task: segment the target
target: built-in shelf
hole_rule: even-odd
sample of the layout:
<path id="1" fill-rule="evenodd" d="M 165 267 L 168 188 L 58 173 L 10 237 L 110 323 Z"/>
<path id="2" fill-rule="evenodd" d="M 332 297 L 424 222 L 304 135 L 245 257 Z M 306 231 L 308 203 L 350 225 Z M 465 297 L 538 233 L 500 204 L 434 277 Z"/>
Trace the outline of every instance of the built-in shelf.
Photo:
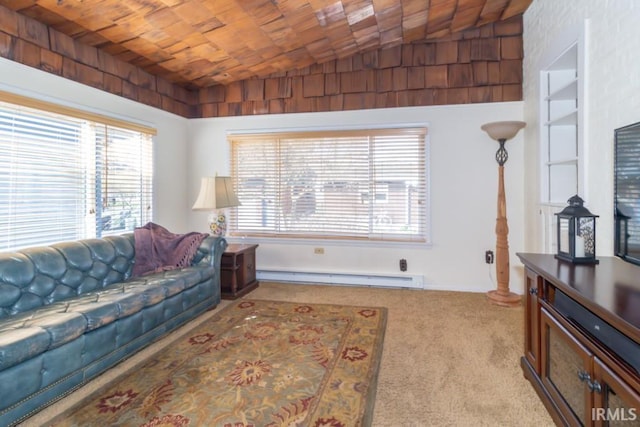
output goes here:
<path id="1" fill-rule="evenodd" d="M 558 57 L 547 69 L 547 71 L 573 70 L 576 70 L 576 66 L 578 58 L 578 49 L 577 44 L 574 44 Z"/>
<path id="2" fill-rule="evenodd" d="M 578 160 L 577 156 L 572 158 L 560 159 L 546 162 L 546 166 L 556 165 L 569 164 L 567 165 L 576 164 Z"/>
<path id="3" fill-rule="evenodd" d="M 546 126 L 563 126 L 570 125 L 574 126 L 577 124 L 578 114 L 578 110 L 576 109 L 569 113 L 553 119 L 545 123 Z"/>
<path id="4" fill-rule="evenodd" d="M 584 194 L 583 163 L 583 140 L 585 133 L 583 124 L 585 52 L 585 22 L 573 28 L 569 28 L 550 43 L 537 70 L 541 78 L 540 83 L 539 101 L 540 109 L 539 131 L 541 148 L 539 165 L 541 175 L 540 214 L 541 245 L 545 252 L 554 252 L 557 248 L 556 213 L 566 206 L 567 200 L 575 194 Z"/>
<path id="5" fill-rule="evenodd" d="M 573 100 L 577 99 L 578 80 L 576 78 L 564 86 L 553 92 L 546 98 L 547 101 L 564 100 Z"/>

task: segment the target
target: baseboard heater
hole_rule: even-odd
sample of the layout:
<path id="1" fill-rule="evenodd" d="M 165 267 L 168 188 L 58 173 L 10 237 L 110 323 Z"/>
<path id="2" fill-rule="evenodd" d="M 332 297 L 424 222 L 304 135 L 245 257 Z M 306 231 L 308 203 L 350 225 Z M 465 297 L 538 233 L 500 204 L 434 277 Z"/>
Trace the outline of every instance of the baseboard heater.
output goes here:
<path id="1" fill-rule="evenodd" d="M 261 281 L 288 282 L 352 285 L 384 287 L 392 287 L 424 289 L 424 277 L 420 275 L 396 275 L 374 274 L 346 273 L 306 272 L 275 270 L 257 270 L 257 279 Z"/>

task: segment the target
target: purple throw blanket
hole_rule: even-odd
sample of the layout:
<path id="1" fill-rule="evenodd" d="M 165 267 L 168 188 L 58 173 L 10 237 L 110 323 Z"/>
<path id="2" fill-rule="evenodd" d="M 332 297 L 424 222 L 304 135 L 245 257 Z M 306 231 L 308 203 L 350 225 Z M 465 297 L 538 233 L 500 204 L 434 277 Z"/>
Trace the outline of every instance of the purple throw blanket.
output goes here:
<path id="1" fill-rule="evenodd" d="M 138 276 L 153 272 L 169 270 L 189 266 L 200 244 L 209 235 L 205 233 L 192 232 L 185 234 L 175 234 L 170 232 L 162 226 L 150 222 L 145 225 L 134 229 L 135 262 L 132 275 Z"/>

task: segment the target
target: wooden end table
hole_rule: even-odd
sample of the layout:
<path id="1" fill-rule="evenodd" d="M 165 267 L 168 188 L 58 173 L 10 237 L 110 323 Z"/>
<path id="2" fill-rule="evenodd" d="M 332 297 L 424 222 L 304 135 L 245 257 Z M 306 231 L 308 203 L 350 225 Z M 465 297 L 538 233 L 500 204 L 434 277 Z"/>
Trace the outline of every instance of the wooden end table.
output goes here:
<path id="1" fill-rule="evenodd" d="M 260 283 L 256 280 L 255 255 L 257 244 L 230 244 L 222 255 L 221 268 L 221 295 L 223 299 L 235 299 L 245 294 L 258 287 Z"/>

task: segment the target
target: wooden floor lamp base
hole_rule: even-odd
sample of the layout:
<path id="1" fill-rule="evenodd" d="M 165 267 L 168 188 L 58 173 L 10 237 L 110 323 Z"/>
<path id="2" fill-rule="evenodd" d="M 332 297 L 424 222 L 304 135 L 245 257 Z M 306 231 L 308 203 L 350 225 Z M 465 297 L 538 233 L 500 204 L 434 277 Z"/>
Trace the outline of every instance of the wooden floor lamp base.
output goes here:
<path id="1" fill-rule="evenodd" d="M 508 154 L 505 148 L 505 142 L 509 139 L 513 138 L 526 123 L 517 121 L 507 121 L 505 122 L 499 122 L 487 123 L 480 128 L 487 132 L 491 138 L 497 140 L 500 145 L 495 158 L 499 165 L 497 211 L 495 233 L 496 231 L 496 272 L 497 290 L 489 291 L 487 295 L 489 302 L 500 306 L 509 307 L 515 307 L 520 305 L 522 297 L 509 291 L 509 255 L 507 213 L 506 200 L 504 184 L 504 165 L 508 158 Z"/>
<path id="2" fill-rule="evenodd" d="M 491 303 L 501 306 L 506 307 L 516 307 L 520 305 L 522 297 L 520 295 L 510 292 L 505 294 L 500 292 L 496 290 L 492 290 L 487 293 L 487 297 Z"/>

